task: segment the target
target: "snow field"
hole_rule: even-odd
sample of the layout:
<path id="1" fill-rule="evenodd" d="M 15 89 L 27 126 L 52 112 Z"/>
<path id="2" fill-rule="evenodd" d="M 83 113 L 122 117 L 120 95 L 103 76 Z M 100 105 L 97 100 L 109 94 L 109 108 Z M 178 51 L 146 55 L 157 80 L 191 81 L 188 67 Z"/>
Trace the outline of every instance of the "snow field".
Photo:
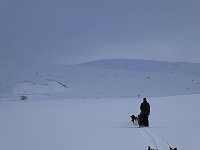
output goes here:
<path id="1" fill-rule="evenodd" d="M 165 150 L 168 145 L 184 150 L 193 149 L 198 149 L 197 145 L 198 145 L 200 137 L 200 120 L 197 116 L 200 110 L 198 109 L 200 101 L 199 102 L 200 95 L 190 95 L 186 96 L 165 97 L 157 98 L 147 98 L 151 105 L 150 128 L 138 128 L 133 126 L 130 121 L 130 115 L 133 114 L 137 115 L 139 112 L 139 106 L 141 102 L 141 99 L 130 99 L 116 98 L 110 99 L 60 99 L 48 100 L 42 99 L 39 101 L 37 97 L 32 96 L 32 100 L 28 100 L 27 102 L 17 101 L 1 101 L 0 104 L 0 149 L 5 150 L 28 150 L 26 149 L 33 150 L 53 150 L 57 149 L 61 150 L 68 149 L 72 150 L 85 149 L 97 150 L 108 149 L 119 150 L 123 149 L 130 150 L 135 149 L 146 150 L 148 146 L 161 150 Z"/>

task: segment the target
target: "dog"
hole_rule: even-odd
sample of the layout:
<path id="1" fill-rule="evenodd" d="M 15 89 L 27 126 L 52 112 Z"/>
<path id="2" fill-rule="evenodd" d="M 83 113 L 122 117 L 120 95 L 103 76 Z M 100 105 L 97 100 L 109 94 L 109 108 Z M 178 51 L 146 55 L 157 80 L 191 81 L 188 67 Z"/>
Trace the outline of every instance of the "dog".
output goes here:
<path id="1" fill-rule="evenodd" d="M 151 149 L 150 145 L 149 147 L 148 145 L 148 150 L 159 150 L 157 149 Z M 177 150 L 177 148 L 171 148 L 171 147 L 168 149 L 173 150 Z"/>
<path id="2" fill-rule="evenodd" d="M 149 147 L 148 145 L 148 150 L 159 150 L 157 149 L 151 149 L 150 145 Z"/>
<path id="3" fill-rule="evenodd" d="M 137 117 L 134 115 L 129 116 L 131 117 L 131 120 L 134 126 L 138 126 L 138 117 Z"/>

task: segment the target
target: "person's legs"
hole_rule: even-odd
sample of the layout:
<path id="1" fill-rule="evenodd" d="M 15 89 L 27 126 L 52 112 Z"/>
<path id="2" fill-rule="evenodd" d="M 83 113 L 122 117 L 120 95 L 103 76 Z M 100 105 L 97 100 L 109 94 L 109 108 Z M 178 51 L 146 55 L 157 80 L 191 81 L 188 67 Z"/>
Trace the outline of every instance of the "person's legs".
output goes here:
<path id="1" fill-rule="evenodd" d="M 143 115 L 143 126 L 148 127 L 149 126 L 148 115 Z"/>

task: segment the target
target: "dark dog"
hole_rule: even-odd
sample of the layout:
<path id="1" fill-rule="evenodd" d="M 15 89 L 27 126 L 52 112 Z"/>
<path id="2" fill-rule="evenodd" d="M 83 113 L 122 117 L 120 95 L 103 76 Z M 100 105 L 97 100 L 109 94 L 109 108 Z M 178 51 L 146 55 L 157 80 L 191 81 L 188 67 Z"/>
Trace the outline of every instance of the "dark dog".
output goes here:
<path id="1" fill-rule="evenodd" d="M 149 147 L 148 145 L 148 150 L 159 150 L 157 149 L 151 149 L 150 145 Z"/>
<path id="2" fill-rule="evenodd" d="M 137 118 L 135 115 L 134 115 L 132 115 L 130 116 L 133 122 L 138 119 Z"/>
<path id="3" fill-rule="evenodd" d="M 132 120 L 133 125 L 137 126 L 138 124 L 138 118 L 134 115 L 129 116 L 131 117 L 131 122 Z"/>
<path id="4" fill-rule="evenodd" d="M 157 149 L 151 149 L 150 145 L 149 147 L 148 145 L 148 150 L 159 150 Z M 170 150 L 177 150 L 177 148 L 171 148 L 170 146 Z"/>

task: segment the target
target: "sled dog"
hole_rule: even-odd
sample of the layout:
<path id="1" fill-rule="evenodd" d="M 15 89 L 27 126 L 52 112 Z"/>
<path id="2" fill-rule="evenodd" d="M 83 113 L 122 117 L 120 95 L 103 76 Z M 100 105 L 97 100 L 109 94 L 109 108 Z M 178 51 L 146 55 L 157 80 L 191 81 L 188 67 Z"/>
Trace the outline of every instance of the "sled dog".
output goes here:
<path id="1" fill-rule="evenodd" d="M 134 126 L 138 126 L 138 117 L 137 117 L 134 115 L 129 116 L 131 117 L 131 120 Z"/>

